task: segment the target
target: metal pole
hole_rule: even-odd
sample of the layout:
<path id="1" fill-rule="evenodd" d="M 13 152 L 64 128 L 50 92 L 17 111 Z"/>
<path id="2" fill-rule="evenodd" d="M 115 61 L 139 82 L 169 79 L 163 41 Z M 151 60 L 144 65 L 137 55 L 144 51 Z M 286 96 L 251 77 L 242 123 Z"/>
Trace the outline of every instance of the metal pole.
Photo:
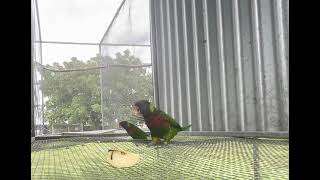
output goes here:
<path id="1" fill-rule="evenodd" d="M 105 68 L 112 67 L 119 67 L 130 68 L 134 68 L 149 67 L 153 65 L 149 63 L 138 65 L 121 64 L 109 64 L 106 66 L 101 66 L 85 68 L 73 69 L 69 69 L 59 70 L 48 68 L 44 66 L 39 63 L 37 64 L 41 66 L 41 68 L 42 68 L 49 71 L 56 72 L 63 72 L 80 71 L 93 70 Z"/>
<path id="2" fill-rule="evenodd" d="M 102 130 L 104 130 L 104 117 L 103 108 L 104 110 L 103 106 L 104 108 L 103 103 L 103 79 L 102 81 L 103 76 L 102 69 L 100 69 L 100 88 L 101 104 L 101 112 L 102 126 Z M 99 60 L 100 64 L 102 64 L 103 58 L 101 52 L 101 45 L 99 45 Z"/>
<path id="3" fill-rule="evenodd" d="M 34 50 L 34 43 L 33 45 L 34 39 L 34 22 L 33 10 L 34 4 L 32 3 L 31 20 L 31 137 L 33 137 L 35 136 L 34 119 L 34 95 L 33 90 L 34 92 L 33 79 L 33 66 Z"/>
<path id="4" fill-rule="evenodd" d="M 35 0 L 36 6 L 37 18 L 38 24 L 39 38 L 40 42 L 42 42 L 41 33 L 40 19 L 39 15 L 38 4 L 37 0 Z M 41 116 L 42 124 L 43 126 L 41 127 L 44 127 L 44 98 L 42 92 L 42 91 L 40 92 L 41 96 L 41 105 L 42 103 L 41 112 Z M 40 64 L 42 64 L 42 43 L 40 43 Z M 43 82 L 43 71 L 42 69 L 41 78 L 41 82 Z"/>
<path id="5" fill-rule="evenodd" d="M 64 44 L 81 45 L 92 45 L 96 46 L 100 45 L 107 46 L 135 46 L 150 47 L 150 45 L 148 44 L 134 44 L 118 43 L 101 43 L 103 44 L 98 43 L 94 43 L 80 42 L 73 42 L 57 41 L 35 41 L 36 43 L 40 43 L 44 44 L 42 43 L 51 44 Z"/>

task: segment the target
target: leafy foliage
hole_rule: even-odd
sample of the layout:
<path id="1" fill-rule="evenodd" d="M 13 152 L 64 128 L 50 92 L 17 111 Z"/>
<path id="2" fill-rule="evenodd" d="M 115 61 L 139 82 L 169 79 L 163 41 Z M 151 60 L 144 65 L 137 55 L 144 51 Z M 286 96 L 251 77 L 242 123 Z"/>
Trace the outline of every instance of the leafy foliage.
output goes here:
<path id="1" fill-rule="evenodd" d="M 139 98 L 151 99 L 153 94 L 152 85 L 152 77 L 150 72 L 147 72 L 145 68 L 135 68 L 113 67 L 101 70 L 103 78 L 103 108 L 101 108 L 101 89 L 100 70 L 75 71 L 69 72 L 54 72 L 45 70 L 42 85 L 43 94 L 46 100 L 45 105 L 45 112 L 44 117 L 49 126 L 55 125 L 74 124 L 81 123 L 84 125 L 90 125 L 94 129 L 101 129 L 102 121 L 101 109 L 103 109 L 105 123 L 106 121 L 108 125 L 117 126 L 115 119 L 122 120 L 128 119 L 131 113 L 129 105 Z M 47 68 L 60 70 L 71 69 L 76 69 L 100 66 L 99 58 L 95 57 L 85 62 L 72 57 L 70 62 L 63 62 L 63 64 L 55 63 L 51 65 L 46 65 Z M 127 50 L 122 53 L 117 53 L 115 58 L 109 58 L 111 64 L 134 64 L 138 65 L 143 63 L 139 59 L 133 56 Z"/>

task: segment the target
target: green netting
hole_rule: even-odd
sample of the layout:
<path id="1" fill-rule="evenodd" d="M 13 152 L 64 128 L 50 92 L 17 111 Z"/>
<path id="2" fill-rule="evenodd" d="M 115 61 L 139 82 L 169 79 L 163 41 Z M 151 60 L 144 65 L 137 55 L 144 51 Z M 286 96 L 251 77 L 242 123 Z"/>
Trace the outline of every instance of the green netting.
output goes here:
<path id="1" fill-rule="evenodd" d="M 37 140 L 32 143 L 31 165 L 32 173 L 32 179 L 141 179 L 288 179 L 288 175 L 289 147 L 287 139 L 255 139 L 224 137 L 200 136 L 176 136 L 171 145 L 151 146 L 147 142 L 139 141 L 134 141 L 125 136 L 116 138 L 106 137 L 85 137 L 67 138 L 48 140 Z M 139 154 L 142 161 L 133 167 L 118 169 L 111 166 L 106 160 L 106 155 L 109 149 L 114 148 L 125 150 Z"/>

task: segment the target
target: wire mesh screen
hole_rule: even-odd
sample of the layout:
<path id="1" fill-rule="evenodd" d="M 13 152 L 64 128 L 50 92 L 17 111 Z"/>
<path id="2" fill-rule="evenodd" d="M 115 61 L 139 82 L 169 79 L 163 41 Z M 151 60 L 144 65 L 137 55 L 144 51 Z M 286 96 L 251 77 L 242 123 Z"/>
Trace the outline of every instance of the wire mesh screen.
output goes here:
<path id="1" fill-rule="evenodd" d="M 41 83 L 41 89 L 45 98 L 44 119 L 45 120 L 43 129 L 45 134 L 56 134 L 66 132 L 77 132 L 87 130 L 97 130 L 101 129 L 101 114 L 100 77 L 99 68 L 95 68 L 99 66 L 99 57 L 93 57 L 88 60 L 84 60 L 74 57 L 69 60 L 66 60 L 62 62 L 58 62 L 54 61 L 45 65 L 45 66 L 40 65 L 43 70 L 43 79 Z"/>
<path id="2" fill-rule="evenodd" d="M 149 0 L 124 0 L 121 4 L 119 8 L 117 13 L 115 14 L 114 18 L 101 41 L 101 44 L 114 43 L 120 44 L 143 45 L 150 45 L 150 32 L 149 9 Z"/>
<path id="3" fill-rule="evenodd" d="M 102 99 L 102 112 L 103 120 L 102 125 L 104 129 L 117 128 L 120 126 L 117 124 L 121 121 L 130 121 L 138 125 L 139 125 L 139 119 L 131 114 L 131 106 L 135 101 L 143 99 L 152 100 L 153 98 L 153 93 L 152 76 L 151 65 L 143 65 L 140 59 L 130 54 L 131 53 L 128 49 L 122 53 L 117 53 L 115 58 L 107 57 L 103 58 L 101 65 L 109 67 L 105 69 L 101 69 Z"/>
<path id="4" fill-rule="evenodd" d="M 149 146 L 147 142 L 130 140 L 125 136 L 121 138 L 99 137 L 79 137 L 48 140 L 37 140 L 32 145 L 31 165 L 32 173 L 32 179 L 142 179 L 288 179 L 288 154 L 289 148 L 287 139 L 255 139 L 224 137 L 202 136 L 180 136 L 175 137 L 171 145 L 163 146 Z M 138 154 L 141 161 L 134 166 L 120 169 L 112 167 L 106 160 L 107 153 L 109 149 L 119 149 Z"/>
<path id="5" fill-rule="evenodd" d="M 101 65 L 109 67 L 105 69 L 101 69 L 101 79 L 102 89 L 101 93 L 102 97 L 102 109 L 103 129 L 117 128 L 120 121 L 133 121 L 134 123 L 139 125 L 139 119 L 131 115 L 131 106 L 135 101 L 143 99 L 149 100 L 153 100 L 152 68 L 151 67 L 150 34 L 149 9 L 149 0 L 124 0 L 121 4 L 100 43 Z"/>

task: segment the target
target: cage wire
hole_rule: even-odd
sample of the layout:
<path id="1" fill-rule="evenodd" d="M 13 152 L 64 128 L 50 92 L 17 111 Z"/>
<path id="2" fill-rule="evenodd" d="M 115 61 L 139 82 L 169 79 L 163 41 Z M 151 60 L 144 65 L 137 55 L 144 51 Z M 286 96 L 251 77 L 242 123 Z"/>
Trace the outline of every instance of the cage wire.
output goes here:
<path id="1" fill-rule="evenodd" d="M 140 59 L 131 54 L 129 50 L 126 50 L 122 53 L 118 53 L 115 58 L 107 57 L 103 58 L 98 55 L 88 61 L 80 60 L 72 57 L 71 61 L 64 61 L 63 64 L 43 65 L 36 62 L 36 67 L 41 69 L 44 77 L 40 84 L 44 95 L 49 99 L 46 103 L 47 107 L 44 112 L 49 121 L 49 127 L 47 127 L 47 134 L 54 134 L 72 131 L 97 130 L 115 128 L 119 128 L 119 121 L 126 120 L 138 125 L 143 125 L 141 118 L 131 115 L 131 105 L 136 101 L 142 99 L 152 100 L 153 96 L 152 73 L 151 64 L 142 63 Z M 73 116 L 66 113 L 62 117 L 60 111 L 67 110 L 76 113 L 81 113 L 76 110 L 83 107 L 77 107 L 72 103 L 90 98 L 92 100 L 81 102 L 79 103 L 88 103 L 95 101 L 98 105 L 103 104 L 102 111 L 95 111 L 104 115 L 103 121 L 95 118 L 96 122 L 91 122 L 87 120 L 87 124 L 95 124 L 92 128 L 86 129 L 83 122 L 73 118 Z M 56 103 L 62 101 L 65 107 L 59 107 L 56 111 Z M 53 89 L 58 89 L 58 91 L 64 95 L 57 97 L 57 92 Z M 92 114 L 88 114 L 88 110 L 84 110 L 89 120 Z M 75 121 L 80 126 L 76 127 Z M 55 98 L 59 98 L 57 101 Z"/>
<path id="2" fill-rule="evenodd" d="M 100 43 L 100 53 L 102 57 L 101 66 L 122 64 L 127 65 L 141 65 L 141 67 L 133 68 L 129 66 L 124 66 L 120 67 L 112 66 L 108 69 L 101 69 L 102 101 L 103 129 L 113 128 L 117 128 L 120 121 L 128 121 L 133 123 L 142 127 L 141 118 L 131 115 L 131 107 L 134 102 L 142 99 L 149 100 L 153 100 L 152 70 L 151 66 L 150 33 L 149 10 L 149 0 L 124 0 L 121 4 L 119 9 L 107 30 Z M 106 44 L 125 44 L 128 46 L 121 46 L 103 45 Z M 115 72 L 120 75 L 115 76 Z M 122 84 L 127 81 L 126 85 Z"/>
<path id="3" fill-rule="evenodd" d="M 107 137 L 78 137 L 44 140 L 38 140 L 32 143 L 31 167 L 32 173 L 32 179 L 142 179 L 288 179 L 288 154 L 289 148 L 287 139 L 256 139 L 225 137 L 201 136 L 188 136 L 178 135 L 173 140 L 172 144 L 165 146 L 149 146 L 147 142 L 130 140 L 130 137 L 115 138 Z M 119 169 L 111 166 L 106 159 L 108 149 L 120 149 L 138 154 L 141 160 L 139 163 L 132 167 Z"/>

